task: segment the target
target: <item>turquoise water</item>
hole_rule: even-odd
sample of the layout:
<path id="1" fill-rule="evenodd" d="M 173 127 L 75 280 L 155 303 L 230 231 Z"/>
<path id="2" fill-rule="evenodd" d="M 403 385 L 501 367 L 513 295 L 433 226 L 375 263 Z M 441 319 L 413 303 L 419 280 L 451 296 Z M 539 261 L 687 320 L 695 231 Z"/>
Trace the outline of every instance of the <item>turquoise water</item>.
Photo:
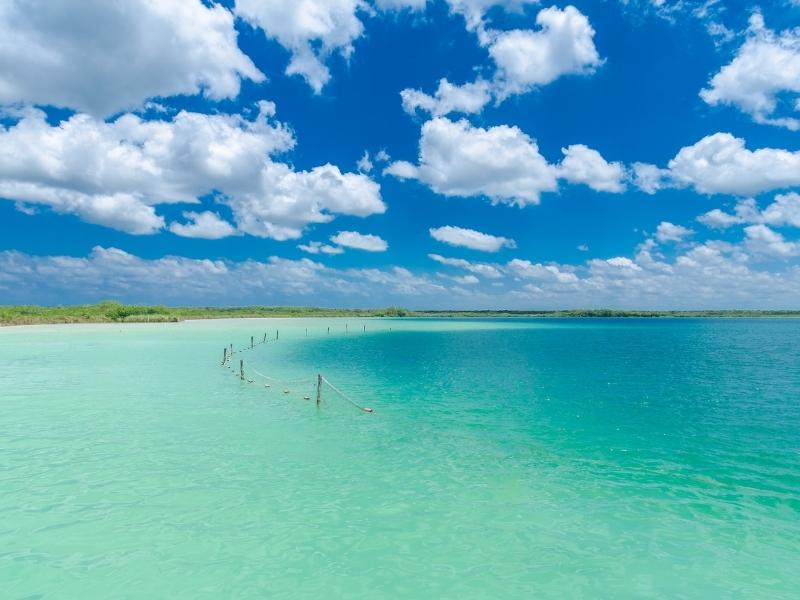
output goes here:
<path id="1" fill-rule="evenodd" d="M 797 598 L 800 590 L 800 320 L 308 320 L 209 321 L 159 325 L 48 326 L 0 329 L 0 597 L 9 598 Z M 373 414 L 362 413 L 327 389 L 317 410 L 313 383 L 265 386 L 253 369 L 274 378 L 311 380 L 319 371 L 355 401 L 375 408 Z M 225 345 L 243 346 L 266 331 L 271 341 L 238 355 L 255 384 L 243 383 L 220 363 Z"/>

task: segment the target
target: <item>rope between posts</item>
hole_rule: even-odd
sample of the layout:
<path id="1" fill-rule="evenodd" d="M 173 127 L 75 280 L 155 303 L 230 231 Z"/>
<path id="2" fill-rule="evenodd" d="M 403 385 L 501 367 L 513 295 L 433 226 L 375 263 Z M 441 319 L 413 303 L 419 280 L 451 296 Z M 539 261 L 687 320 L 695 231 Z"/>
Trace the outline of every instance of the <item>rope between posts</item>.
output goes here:
<path id="1" fill-rule="evenodd" d="M 324 382 L 344 399 L 362 411 L 371 413 L 373 410 L 367 407 L 363 407 L 351 399 L 345 394 L 336 387 L 323 376 L 322 377 L 322 381 Z"/>
<path id="2" fill-rule="evenodd" d="M 265 380 L 285 385 L 304 384 L 313 384 L 316 380 L 307 378 L 290 380 L 279 379 L 268 376 L 249 366 L 249 370 Z M 222 366 L 228 368 L 236 374 L 236 371 L 232 364 L 233 355 L 242 353 L 246 350 L 254 350 L 256 346 L 266 343 L 266 338 L 264 340 L 254 343 L 251 346 L 238 349 L 231 348 L 225 355 Z M 370 413 L 374 412 L 372 408 L 366 407 L 360 405 L 335 386 L 323 376 L 319 375 L 319 380 L 326 384 L 343 399 L 363 412 Z M 239 374 L 243 381 L 252 384 L 254 381 L 245 377 L 243 372 Z M 309 396 L 304 396 L 304 399 L 309 399 Z M 288 394 L 288 389 L 283 391 Z"/>
<path id="3" fill-rule="evenodd" d="M 253 372 L 264 379 L 278 383 L 288 384 L 305 383 L 313 383 L 313 379 L 306 378 L 294 380 L 287 380 L 279 379 L 267 376 L 255 369 L 256 368 L 249 367 L 249 370 Z"/>

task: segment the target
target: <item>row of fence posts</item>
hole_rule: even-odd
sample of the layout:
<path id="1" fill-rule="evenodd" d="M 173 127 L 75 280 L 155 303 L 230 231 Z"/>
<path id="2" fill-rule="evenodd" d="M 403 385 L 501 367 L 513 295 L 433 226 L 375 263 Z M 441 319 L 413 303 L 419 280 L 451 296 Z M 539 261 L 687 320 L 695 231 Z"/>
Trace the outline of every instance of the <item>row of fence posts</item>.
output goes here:
<path id="1" fill-rule="evenodd" d="M 223 357 L 222 366 L 226 366 L 233 358 L 235 351 L 232 343 L 227 347 L 223 347 Z M 322 400 L 322 390 L 324 379 L 321 374 L 317 374 L 316 404 L 319 406 Z M 246 381 L 253 384 L 252 380 L 246 379 L 244 369 L 244 359 L 240 359 L 240 381 Z M 251 335 L 249 350 L 255 349 L 255 338 Z M 356 404 L 363 412 L 373 412 L 371 408 L 367 408 L 361 407 Z M 267 343 L 267 333 L 264 333 L 263 339 L 260 343 Z M 276 330 L 276 335 L 275 339 L 279 340 L 279 330 Z M 345 324 L 345 332 L 348 333 L 348 324 Z M 330 334 L 330 328 L 328 325 L 326 333 Z M 366 332 L 366 325 L 363 325 L 363 331 Z M 308 335 L 308 330 L 306 327 L 305 334 Z M 349 402 L 355 404 L 352 400 L 348 399 Z M 309 399 L 307 396 L 305 399 Z"/>
<path id="2" fill-rule="evenodd" d="M 232 342 L 228 347 L 223 347 L 223 358 L 222 365 L 225 366 L 232 358 L 234 353 L 235 353 Z M 316 404 L 320 405 L 322 398 L 322 387 L 323 379 L 321 374 L 317 374 Z M 251 380 L 246 380 L 244 370 L 244 359 L 240 359 L 240 381 L 249 381 Z M 250 341 L 250 350 L 255 348 L 254 336 L 251 336 Z M 267 333 L 264 333 L 263 339 L 261 343 L 267 343 Z M 276 330 L 276 340 L 279 340 L 279 330 Z M 331 330 L 328 326 L 328 332 Z M 307 328 L 306 330 L 306 337 L 307 335 Z"/>
<path id="3" fill-rule="evenodd" d="M 228 348 L 224 349 L 223 360 L 224 365 L 235 353 L 232 342 Z M 249 349 L 254 349 L 255 345 L 254 336 L 251 336 Z M 261 343 L 267 343 L 267 333 L 264 333 L 263 339 Z M 345 333 L 349 333 L 349 328 L 348 324 L 345 324 Z M 276 341 L 279 340 L 279 330 L 276 330 Z M 327 334 L 330 335 L 330 325 L 327 328 Z M 308 337 L 308 327 L 305 330 L 305 336 Z M 366 325 L 363 325 L 363 332 L 366 333 Z"/>

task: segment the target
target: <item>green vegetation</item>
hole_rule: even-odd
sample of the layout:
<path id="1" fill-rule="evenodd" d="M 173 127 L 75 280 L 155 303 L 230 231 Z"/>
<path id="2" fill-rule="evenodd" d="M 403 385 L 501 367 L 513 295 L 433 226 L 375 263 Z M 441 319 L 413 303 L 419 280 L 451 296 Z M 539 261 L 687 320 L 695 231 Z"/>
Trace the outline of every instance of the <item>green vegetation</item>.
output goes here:
<path id="1" fill-rule="evenodd" d="M 105 301 L 97 304 L 47 307 L 30 305 L 14 306 L 0 306 L 0 325 L 11 325 L 57 323 L 108 323 L 131 322 L 176 322 L 188 319 L 276 317 L 332 317 L 343 316 L 360 317 L 409 316 L 410 312 L 402 308 L 392 307 L 381 309 L 332 309 L 308 307 L 255 306 L 235 307 L 178 307 L 134 305 L 128 305 L 113 301 Z"/>
<path id="2" fill-rule="evenodd" d="M 566 318 L 620 318 L 624 317 L 645 318 L 670 317 L 761 317 L 800 317 L 800 310 L 651 310 L 581 309 L 561 310 L 524 311 L 510 310 L 446 311 L 433 311 L 411 312 L 412 316 L 461 317 L 543 317 Z"/>
<path id="3" fill-rule="evenodd" d="M 0 306 L 0 325 L 11 325 L 57 323 L 175 322 L 187 319 L 281 317 L 500 317 L 762 317 L 800 317 L 800 311 L 753 311 L 749 310 L 683 311 L 649 311 L 593 309 L 537 311 L 413 311 L 397 307 L 378 309 L 340 309 L 280 306 L 210 307 L 180 307 L 129 305 L 107 300 L 97 304 L 53 307 L 31 306 Z"/>

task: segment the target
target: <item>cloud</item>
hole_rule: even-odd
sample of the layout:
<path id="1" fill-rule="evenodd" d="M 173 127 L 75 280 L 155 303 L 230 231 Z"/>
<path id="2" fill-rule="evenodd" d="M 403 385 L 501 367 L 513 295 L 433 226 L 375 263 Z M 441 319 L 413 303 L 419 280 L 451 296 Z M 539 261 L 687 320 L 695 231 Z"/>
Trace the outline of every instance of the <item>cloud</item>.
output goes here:
<path id="1" fill-rule="evenodd" d="M 101 117 L 142 106 L 148 98 L 201 94 L 213 100 L 237 97 L 241 80 L 264 81 L 264 76 L 237 46 L 237 35 L 231 13 L 216 3 L 208 7 L 199 0 L 116 0 L 63 0 L 56 2 L 41 0 L 6 0 L 0 10 L 0 104 L 35 104 L 67 107 Z"/>
<path id="2" fill-rule="evenodd" d="M 437 118 L 423 124 L 420 142 L 419 167 L 403 162 L 391 164 L 385 172 L 403 178 L 413 178 L 427 184 L 436 192 L 444 195 L 465 197 L 483 195 L 495 202 L 520 205 L 539 204 L 541 192 L 557 190 L 556 171 L 539 152 L 536 142 L 516 127 L 503 125 L 485 129 L 471 126 L 466 120 L 454 122 L 444 118 Z"/>
<path id="3" fill-rule="evenodd" d="M 463 16 L 466 22 L 467 29 L 471 30 L 482 29 L 484 26 L 484 20 L 487 12 L 494 7 L 500 7 L 513 12 L 519 12 L 525 5 L 534 4 L 538 4 L 539 0 L 446 0 L 449 6 L 451 13 Z"/>
<path id="4" fill-rule="evenodd" d="M 464 285 L 471 286 L 480 284 L 481 280 L 477 277 L 473 275 L 452 275 L 444 273 L 436 273 L 440 277 L 452 281 L 460 285 Z"/>
<path id="5" fill-rule="evenodd" d="M 599 259 L 594 260 L 589 263 L 599 267 L 607 265 L 617 269 L 621 269 L 633 271 L 642 271 L 641 267 L 629 258 L 625 257 L 614 257 L 603 261 Z"/>
<path id="6" fill-rule="evenodd" d="M 599 152 L 582 144 L 577 144 L 562 149 L 564 157 L 559 167 L 559 176 L 571 183 L 580 183 L 588 186 L 596 191 L 618 193 L 625 191 L 626 170 L 621 162 L 610 163 L 603 158 Z"/>
<path id="7" fill-rule="evenodd" d="M 230 290 L 235 289 L 242 303 L 285 304 L 369 305 L 388 305 L 400 298 L 433 297 L 445 294 L 446 288 L 432 279 L 416 275 L 400 267 L 381 269 L 332 269 L 310 259 L 291 260 L 273 256 L 264 262 L 249 260 L 239 262 L 170 256 L 154 259 L 144 259 L 116 248 L 105 248 L 97 246 L 87 257 L 53 256 L 32 256 L 13 251 L 0 252 L 0 293 L 11 302 L 63 303 L 67 299 L 72 302 L 97 301 L 111 297 L 130 302 L 205 304 L 211 302 L 230 304 Z"/>
<path id="8" fill-rule="evenodd" d="M 673 186 L 669 179 L 670 173 L 668 169 L 663 169 L 651 164 L 639 162 L 632 163 L 633 181 L 637 187 L 646 193 L 653 194 L 662 189 L 668 188 Z"/>
<path id="9" fill-rule="evenodd" d="M 535 308 L 594 307 L 646 308 L 795 308 L 800 292 L 800 268 L 791 262 L 798 251 L 798 242 L 787 241 L 764 226 L 753 226 L 740 245 L 713 240 L 689 245 L 670 262 L 652 253 L 653 241 L 642 243 L 633 255 L 591 260 L 577 265 L 541 264 L 518 258 L 500 266 L 430 255 L 440 264 L 468 271 L 464 274 L 438 273 L 436 278 L 398 266 L 375 269 L 335 269 L 309 259 L 290 260 L 273 256 L 264 262 L 196 259 L 173 256 L 146 260 L 115 248 L 96 247 L 87 257 L 33 256 L 14 251 L 0 252 L 0 294 L 8 303 L 54 303 L 96 301 L 111 297 L 130 302 L 189 304 L 227 302 L 231 288 L 239 290 L 238 301 L 244 304 L 310 304 L 334 306 L 375 306 L 400 305 L 416 308 Z M 760 257 L 767 259 L 773 270 L 758 269 Z M 480 269 L 491 269 L 495 274 L 486 281 Z M 450 279 L 450 286 L 440 283 L 441 276 Z"/>
<path id="10" fill-rule="evenodd" d="M 578 183 L 584 183 L 599 191 L 623 191 L 624 169 L 620 163 L 608 163 L 597 152 L 582 145 L 571 146 L 564 150 L 565 158 L 561 165 L 552 165 L 541 155 L 535 141 L 516 126 L 503 125 L 486 128 L 474 127 L 466 120 L 452 121 L 442 116 L 429 121 L 422 125 L 418 165 L 403 161 L 393 162 L 383 172 L 404 179 L 416 179 L 442 195 L 462 197 L 485 196 L 493 202 L 522 206 L 539 203 L 541 193 L 558 191 L 558 177 Z"/>
<path id="11" fill-rule="evenodd" d="M 512 94 L 525 93 L 536 87 L 546 85 L 565 75 L 573 74 L 578 75 L 592 73 L 603 63 L 593 42 L 594 32 L 587 17 L 573 6 L 568 6 L 562 10 L 554 6 L 541 10 L 536 17 L 538 30 L 514 30 L 491 34 L 492 41 L 488 47 L 489 54 L 496 64 L 497 70 L 495 77 L 498 98 L 502 99 Z"/>
<path id="12" fill-rule="evenodd" d="M 363 25 L 357 13 L 369 7 L 361 0 L 271 0 L 266 2 L 262 0 L 236 0 L 234 10 L 237 15 L 253 26 L 261 29 L 268 38 L 274 39 L 291 53 L 291 58 L 286 70 L 286 75 L 300 75 L 317 94 L 330 79 L 330 73 L 324 62 L 334 51 L 347 58 L 352 54 L 354 41 L 362 35 Z"/>
<path id="13" fill-rule="evenodd" d="M 776 196 L 774 202 L 766 207 L 761 214 L 764 223 L 775 226 L 790 226 L 800 228 L 800 195 L 796 193 L 792 192 L 790 193 Z"/>
<path id="14" fill-rule="evenodd" d="M 346 248 L 357 249 L 372 252 L 383 252 L 387 250 L 388 246 L 387 242 L 378 236 L 370 234 L 363 234 L 353 231 L 341 231 L 330 238 L 332 242 Z"/>
<path id="15" fill-rule="evenodd" d="M 800 255 L 800 243 L 786 241 L 783 236 L 779 233 L 762 224 L 756 225 L 750 225 L 744 228 L 746 236 L 746 244 L 749 249 L 756 253 L 786 257 Z"/>
<path id="16" fill-rule="evenodd" d="M 484 263 L 472 262 L 462 259 L 445 257 L 437 254 L 428 254 L 429 258 L 441 264 L 467 270 L 473 273 L 489 279 L 498 279 L 503 276 L 500 270 L 496 265 Z"/>
<path id="17" fill-rule="evenodd" d="M 475 230 L 452 226 L 444 226 L 442 227 L 429 229 L 430 236 L 439 241 L 454 246 L 458 246 L 486 252 L 496 252 L 504 248 L 516 248 L 516 242 L 512 239 L 492 235 L 480 232 Z"/>
<path id="18" fill-rule="evenodd" d="M 215 240 L 234 235 L 236 231 L 232 225 L 220 217 L 218 213 L 208 211 L 204 211 L 200 213 L 188 211 L 183 213 L 183 217 L 191 222 L 185 224 L 174 222 L 170 224 L 169 229 L 172 233 L 183 237 L 208 239 Z"/>
<path id="19" fill-rule="evenodd" d="M 532 263 L 531 261 L 519 259 L 513 259 L 506 264 L 506 271 L 510 273 L 514 276 L 523 279 L 532 279 L 550 281 L 563 284 L 568 284 L 577 283 L 579 280 L 575 273 L 561 270 L 557 265 L 544 265 L 540 263 Z"/>
<path id="20" fill-rule="evenodd" d="M 299 238 L 307 225 L 331 221 L 335 214 L 364 216 L 385 211 L 378 184 L 362 174 L 344 173 L 330 163 L 300 172 L 269 157 L 293 148 L 296 140 L 286 126 L 271 121 L 275 105 L 261 101 L 258 114 L 250 121 L 239 115 L 207 115 L 182 111 L 169 120 L 146 120 L 128 113 L 108 123 L 80 113 L 56 125 L 50 125 L 41 111 L 28 109 L 19 114 L 17 123 L 0 129 L 0 197 L 21 203 L 46 204 L 57 212 L 74 214 L 87 221 L 135 234 L 153 233 L 165 224 L 152 207 L 167 203 L 198 203 L 201 196 L 214 193 L 217 201 L 230 207 L 239 232 L 282 240 Z M 197 226 L 177 226 L 175 230 L 183 233 L 200 231 Z"/>
<path id="21" fill-rule="evenodd" d="M 633 165 L 637 185 L 645 192 L 652 193 L 666 187 L 691 187 L 701 194 L 729 194 L 739 196 L 747 196 L 800 185 L 800 153 L 776 148 L 747 149 L 744 140 L 729 133 L 716 133 L 705 137 L 693 145 L 681 148 L 675 157 L 669 161 L 667 169 L 660 169 L 653 165 L 638 163 Z"/>
<path id="22" fill-rule="evenodd" d="M 419 10 L 423 10 L 426 6 L 428 0 L 375 0 L 375 3 L 378 8 L 382 10 L 402 10 L 406 9 L 414 11 Z"/>
<path id="23" fill-rule="evenodd" d="M 369 173 L 373 168 L 373 163 L 370 159 L 369 152 L 365 150 L 363 155 L 357 162 L 357 167 L 360 172 L 365 173 Z"/>
<path id="24" fill-rule="evenodd" d="M 793 192 L 781 195 L 776 195 L 774 201 L 761 212 L 754 199 L 747 199 L 739 201 L 736 205 L 733 214 L 726 213 L 719 209 L 714 209 L 697 217 L 698 221 L 711 228 L 722 229 L 741 224 L 765 224 L 778 227 L 784 226 L 795 227 L 800 227 L 800 196 L 796 193 Z"/>
<path id="25" fill-rule="evenodd" d="M 481 79 L 460 86 L 451 84 L 446 78 L 442 78 L 439 82 L 436 92 L 431 96 L 418 90 L 410 89 L 405 89 L 400 92 L 403 108 L 408 114 L 414 114 L 419 110 L 425 111 L 433 116 L 442 116 L 454 112 L 468 114 L 479 113 L 492 98 L 490 83 Z"/>
<path id="26" fill-rule="evenodd" d="M 490 82 L 479 77 L 475 82 L 455 86 L 445 78 L 441 79 L 434 94 L 430 95 L 416 89 L 405 89 L 400 93 L 404 110 L 412 115 L 421 109 L 434 117 L 455 113 L 472 114 L 480 113 L 493 97 L 498 104 L 511 95 L 526 93 L 536 88 L 550 83 L 562 76 L 572 74 L 583 75 L 593 73 L 602 63 L 593 41 L 594 32 L 587 17 L 571 5 L 562 10 L 554 7 L 541 10 L 535 18 L 540 30 L 519 29 L 508 31 L 487 30 L 484 26 L 484 11 L 494 5 L 503 5 L 508 9 L 521 9 L 526 2 L 487 2 L 455 3 L 462 5 L 454 10 L 467 16 L 468 28 L 477 30 L 480 44 L 485 46 L 495 65 L 495 72 Z"/>
<path id="27" fill-rule="evenodd" d="M 655 236 L 656 240 L 662 243 L 671 242 L 679 242 L 693 233 L 691 229 L 665 221 L 662 221 L 657 227 Z"/>
<path id="28" fill-rule="evenodd" d="M 321 254 L 336 255 L 341 254 L 345 251 L 341 247 L 324 244 L 318 241 L 311 241 L 307 244 L 301 244 L 296 247 L 303 251 L 312 254 Z"/>
<path id="29" fill-rule="evenodd" d="M 780 94 L 800 94 L 800 29 L 787 30 L 779 34 L 765 27 L 762 15 L 756 12 L 751 17 L 746 39 L 731 62 L 723 67 L 711 78 L 708 88 L 702 90 L 699 95 L 710 105 L 722 104 L 734 106 L 753 117 L 756 122 L 785 127 L 794 131 L 800 129 L 800 119 L 793 117 L 775 117 Z"/>

